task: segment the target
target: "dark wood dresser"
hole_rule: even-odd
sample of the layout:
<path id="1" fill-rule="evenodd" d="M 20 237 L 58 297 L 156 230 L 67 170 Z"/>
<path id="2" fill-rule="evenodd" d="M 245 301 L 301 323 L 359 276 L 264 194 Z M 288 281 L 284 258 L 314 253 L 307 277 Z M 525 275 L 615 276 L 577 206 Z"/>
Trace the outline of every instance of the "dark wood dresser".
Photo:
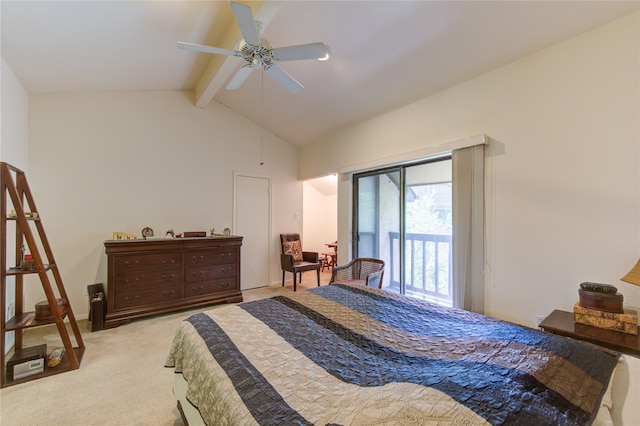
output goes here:
<path id="1" fill-rule="evenodd" d="M 221 302 L 242 302 L 242 295 L 240 285 L 240 250 L 243 237 L 235 236 L 224 237 L 179 238 L 140 240 L 109 240 L 104 242 L 108 261 L 107 309 L 104 326 L 111 328 L 138 318 Z"/>

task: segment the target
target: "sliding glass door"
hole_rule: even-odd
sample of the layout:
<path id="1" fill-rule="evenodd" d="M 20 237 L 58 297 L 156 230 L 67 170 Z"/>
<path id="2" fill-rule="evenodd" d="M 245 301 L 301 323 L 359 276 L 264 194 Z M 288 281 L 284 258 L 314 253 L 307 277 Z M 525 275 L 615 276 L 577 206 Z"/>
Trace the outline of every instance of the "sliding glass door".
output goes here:
<path id="1" fill-rule="evenodd" d="M 353 251 L 356 257 L 375 257 L 385 261 L 383 288 L 403 294 L 434 301 L 446 305 L 451 305 L 452 286 L 452 205 L 451 158 L 447 157 L 431 161 L 354 175 L 354 227 L 355 234 Z"/>
<path id="2" fill-rule="evenodd" d="M 354 257 L 367 258 L 377 258 L 385 261 L 385 272 L 383 278 L 383 288 L 389 288 L 391 281 L 391 276 L 401 274 L 399 264 L 394 265 L 390 262 L 394 257 L 391 252 L 399 250 L 398 241 L 394 241 L 397 247 L 392 246 L 392 235 L 397 235 L 400 231 L 401 222 L 400 217 L 401 193 L 399 185 L 401 169 L 388 169 L 384 171 L 356 175 L 354 181 L 354 195 L 356 199 L 354 213 L 354 225 L 355 234 L 353 251 Z"/>

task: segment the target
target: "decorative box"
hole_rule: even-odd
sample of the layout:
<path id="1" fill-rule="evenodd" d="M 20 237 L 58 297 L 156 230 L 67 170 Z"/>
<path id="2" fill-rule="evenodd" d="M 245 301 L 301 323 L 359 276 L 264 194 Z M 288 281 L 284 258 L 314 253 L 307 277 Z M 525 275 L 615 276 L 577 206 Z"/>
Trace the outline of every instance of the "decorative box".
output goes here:
<path id="1" fill-rule="evenodd" d="M 53 313 L 50 305 L 47 300 L 36 303 L 35 308 L 36 320 L 47 320 L 53 318 Z M 58 298 L 56 300 L 59 313 L 64 316 L 66 312 L 66 308 L 68 303 L 66 299 Z"/>
<path id="2" fill-rule="evenodd" d="M 47 345 L 45 344 L 30 347 L 17 350 L 7 363 L 7 378 L 10 380 L 16 380 L 20 379 L 44 372 L 45 366 L 45 362 L 47 355 Z"/>
<path id="3" fill-rule="evenodd" d="M 198 231 L 194 232 L 184 232 L 184 236 L 185 238 L 202 237 L 206 237 L 206 232 L 204 231 Z"/>
<path id="4" fill-rule="evenodd" d="M 638 311 L 631 309 L 624 309 L 624 313 L 617 313 L 607 312 L 595 309 L 587 308 L 577 303 L 574 306 L 574 322 L 599 328 L 616 331 L 628 334 L 638 335 Z"/>
<path id="5" fill-rule="evenodd" d="M 624 313 L 623 304 L 623 295 L 619 293 L 611 293 L 591 291 L 587 291 L 581 288 L 579 291 L 579 303 L 582 307 L 609 312 L 620 313 Z"/>

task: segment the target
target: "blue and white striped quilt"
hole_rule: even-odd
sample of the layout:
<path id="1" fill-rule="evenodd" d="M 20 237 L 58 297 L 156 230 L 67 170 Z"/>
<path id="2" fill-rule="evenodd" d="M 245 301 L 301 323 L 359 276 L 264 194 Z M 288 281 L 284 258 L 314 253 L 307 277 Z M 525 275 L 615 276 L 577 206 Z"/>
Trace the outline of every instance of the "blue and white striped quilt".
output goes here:
<path id="1" fill-rule="evenodd" d="M 363 424 L 437 424 L 572 425 L 591 424 L 620 354 L 474 313 L 447 308 L 376 289 L 348 284 L 333 284 L 282 296 L 218 308 L 189 317 L 177 331 L 166 365 L 183 374 L 188 383 L 188 398 L 209 425 Z"/>

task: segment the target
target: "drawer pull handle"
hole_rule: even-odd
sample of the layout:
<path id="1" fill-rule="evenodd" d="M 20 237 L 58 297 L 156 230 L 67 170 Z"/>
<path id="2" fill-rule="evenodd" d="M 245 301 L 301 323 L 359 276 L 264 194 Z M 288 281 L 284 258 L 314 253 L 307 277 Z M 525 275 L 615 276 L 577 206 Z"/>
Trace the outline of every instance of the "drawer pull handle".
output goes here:
<path id="1" fill-rule="evenodd" d="M 231 253 L 229 252 L 225 253 L 221 253 L 221 257 L 225 258 L 226 257 L 230 257 L 231 255 Z"/>
<path id="2" fill-rule="evenodd" d="M 172 274 L 169 276 L 163 274 L 162 277 L 164 281 L 170 281 L 174 279 L 175 278 L 175 274 Z"/>
<path id="3" fill-rule="evenodd" d="M 126 303 L 132 303 L 138 300 L 139 298 L 139 296 L 135 296 L 135 297 L 130 299 L 129 297 L 125 297 L 125 299 L 124 299 Z"/>
<path id="4" fill-rule="evenodd" d="M 161 263 L 163 263 L 163 265 L 167 266 L 171 266 L 175 264 L 175 259 L 171 259 L 170 261 L 165 260 Z"/>
<path id="5" fill-rule="evenodd" d="M 198 262 L 202 261 L 203 259 L 204 261 L 204 257 L 203 255 L 197 256 L 193 255 L 195 256 L 192 256 L 193 261 Z"/>
<path id="6" fill-rule="evenodd" d="M 170 292 L 166 292 L 166 291 L 161 294 L 166 297 L 167 297 L 171 296 L 175 294 L 175 290 L 171 290 Z"/>
<path id="7" fill-rule="evenodd" d="M 225 283 L 221 283 L 222 288 L 223 287 L 227 287 L 230 286 L 231 283 L 229 282 L 223 282 Z"/>
<path id="8" fill-rule="evenodd" d="M 197 292 L 204 289 L 204 286 L 199 286 L 201 287 L 192 287 L 192 291 L 195 292 Z"/>
<path id="9" fill-rule="evenodd" d="M 126 267 L 131 267 L 138 266 L 140 262 L 139 260 L 136 260 L 132 262 L 126 261 L 124 263 Z"/>
<path id="10" fill-rule="evenodd" d="M 134 284 L 139 282 L 139 278 L 138 277 L 134 277 L 136 278 L 131 281 L 128 279 L 126 279 L 124 280 L 125 284 Z"/>
<path id="11" fill-rule="evenodd" d="M 229 272 L 231 271 L 231 267 L 226 267 L 228 268 L 221 268 L 221 272 L 226 273 L 224 272 Z"/>
<path id="12" fill-rule="evenodd" d="M 205 271 L 193 271 L 192 274 L 195 277 L 201 276 L 204 272 Z"/>

